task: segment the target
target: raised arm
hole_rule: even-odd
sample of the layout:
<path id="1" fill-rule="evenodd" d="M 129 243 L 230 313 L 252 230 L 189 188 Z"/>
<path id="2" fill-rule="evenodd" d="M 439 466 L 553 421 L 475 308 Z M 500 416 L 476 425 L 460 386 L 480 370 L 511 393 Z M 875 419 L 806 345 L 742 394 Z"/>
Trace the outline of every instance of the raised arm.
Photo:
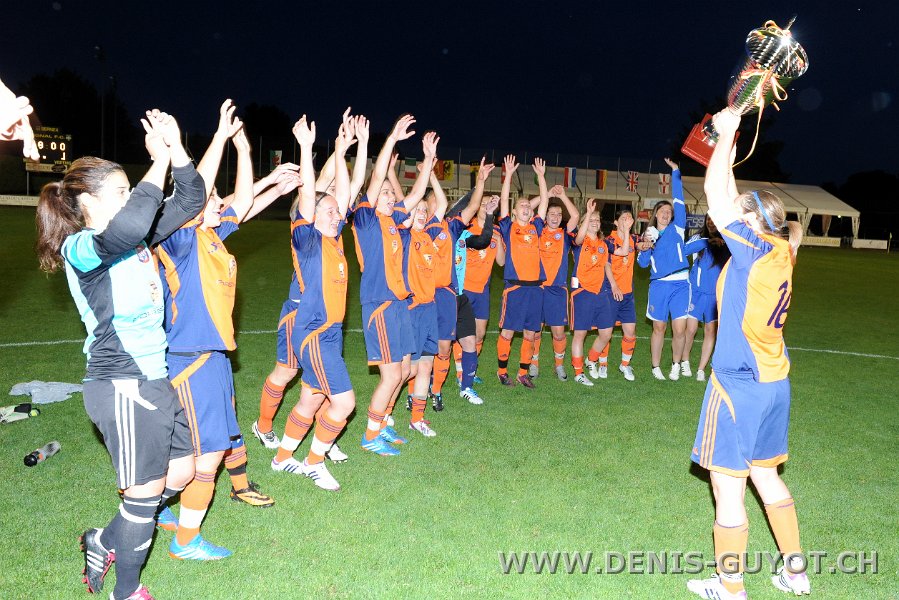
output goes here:
<path id="1" fill-rule="evenodd" d="M 368 144 L 370 129 L 370 125 L 368 119 L 361 115 L 355 116 L 355 136 L 358 144 L 356 158 L 350 183 L 350 195 L 351 201 L 357 197 L 364 183 L 366 173 L 368 156 Z"/>
<path id="2" fill-rule="evenodd" d="M 335 155 L 333 151 L 326 161 L 321 170 L 315 183 L 315 192 L 325 192 L 335 179 Z M 342 116 L 342 123 L 347 121 L 350 117 L 351 107 L 347 107 Z"/>
<path id="3" fill-rule="evenodd" d="M 337 138 L 335 140 L 335 197 L 338 207 L 338 211 L 343 219 L 345 216 L 351 199 L 350 192 L 350 180 L 345 158 L 347 150 L 354 140 L 356 119 L 349 118 L 344 121 L 339 130 Z"/>
<path id="4" fill-rule="evenodd" d="M 686 229 L 686 222 L 687 218 L 681 174 L 678 164 L 666 157 L 664 160 L 672 170 L 672 192 L 673 218 L 672 222 L 680 231 L 682 238 Z"/>
<path id="5" fill-rule="evenodd" d="M 398 158 L 398 153 L 393 153 L 390 160 L 387 173 L 387 179 L 394 191 L 395 198 L 397 203 L 404 201 L 405 193 L 401 184 L 398 179 L 396 169 L 396 165 Z"/>
<path id="6" fill-rule="evenodd" d="M 433 217 L 442 222 L 448 206 L 448 200 L 439 180 L 436 175 L 432 170 L 429 177 L 429 180 L 436 199 L 436 208 Z"/>
<path id="7" fill-rule="evenodd" d="M 312 157 L 312 149 L 316 134 L 314 121 L 307 123 L 306 115 L 303 115 L 295 124 L 292 130 L 300 148 L 300 177 L 304 184 L 299 190 L 298 211 L 302 218 L 310 222 L 314 219 L 315 198 L 316 192 L 314 185 L 305 185 L 305 182 L 311 182 L 315 180 L 314 169 Z"/>
<path id="8" fill-rule="evenodd" d="M 232 137 L 237 154 L 237 168 L 234 193 L 231 198 L 230 206 L 235 212 L 238 222 L 244 222 L 254 202 L 253 183 L 253 169 L 250 143 L 243 127 Z"/>
<path id="9" fill-rule="evenodd" d="M 515 156 L 510 154 L 505 156 L 503 162 L 505 170 L 505 176 L 502 183 L 500 198 L 500 219 L 505 218 L 509 216 L 510 212 L 509 200 L 510 194 L 512 176 L 519 165 L 516 160 Z"/>
<path id="10" fill-rule="evenodd" d="M 570 200 L 565 191 L 564 187 L 560 185 L 556 185 L 549 192 L 550 196 L 558 197 L 565 207 L 569 215 L 569 218 L 565 229 L 570 233 L 577 227 L 579 220 L 580 214 L 574 203 Z"/>
<path id="11" fill-rule="evenodd" d="M 704 182 L 704 189 L 709 209 L 709 213 L 721 230 L 739 217 L 738 213 L 734 205 L 736 194 L 735 184 L 733 178 L 731 158 L 734 147 L 736 132 L 740 123 L 740 116 L 725 108 L 713 117 L 713 124 L 719 135 L 719 140 L 714 149 L 708 165 Z"/>
<path id="12" fill-rule="evenodd" d="M 243 125 L 239 118 L 234 117 L 236 106 L 228 99 L 220 105 L 218 126 L 210 144 L 196 168 L 205 183 L 207 196 L 211 193 L 212 189 L 215 185 L 216 176 L 219 168 L 225 146 L 228 141 Z"/>
<path id="13" fill-rule="evenodd" d="M 244 219 L 244 221 L 250 220 L 279 198 L 290 193 L 302 185 L 301 179 L 297 170 L 285 169 L 286 170 L 277 171 L 278 177 L 272 185 L 260 193 L 255 195 L 252 205 Z"/>
<path id="14" fill-rule="evenodd" d="M 17 96 L 0 81 L 0 141 L 22 140 L 23 144 L 23 155 L 34 160 L 40 160 L 40 155 L 35 143 L 33 130 L 28 116 L 34 111 L 28 98 L 24 96 Z"/>
<path id="15" fill-rule="evenodd" d="M 395 124 L 391 132 L 387 137 L 383 146 L 374 165 L 369 186 L 366 193 L 367 197 L 372 201 L 378 197 L 382 185 L 387 175 L 387 171 L 394 148 L 397 142 L 407 139 L 416 133 L 408 129 L 415 123 L 414 117 L 408 113 L 400 117 Z"/>
<path id="16" fill-rule="evenodd" d="M 537 214 L 541 219 L 545 220 L 549 199 L 545 176 L 545 169 L 546 169 L 544 160 L 540 158 L 536 158 L 533 165 L 534 171 L 537 177 L 540 199 L 540 203 L 537 210 Z"/>
<path id="17" fill-rule="evenodd" d="M 261 178 L 253 183 L 253 190 L 254 196 L 258 196 L 265 191 L 276 184 L 285 172 L 293 172 L 298 174 L 299 166 L 293 163 L 281 163 L 267 175 Z"/>
<path id="18" fill-rule="evenodd" d="M 487 213 L 481 233 L 475 236 L 471 236 L 466 239 L 466 247 L 478 250 L 487 248 L 490 244 L 494 233 L 493 227 L 494 223 L 494 212 L 497 208 L 499 204 L 499 195 L 493 195 L 487 202 L 486 207 Z"/>
<path id="19" fill-rule="evenodd" d="M 486 181 L 492 171 L 496 166 L 491 163 L 485 163 L 485 158 L 482 157 L 478 173 L 476 184 L 468 203 L 460 213 L 460 219 L 467 225 L 477 214 L 483 199 L 484 190 Z"/>
<path id="20" fill-rule="evenodd" d="M 422 144 L 424 155 L 422 167 L 410 191 L 403 200 L 403 204 L 406 210 L 410 213 L 423 198 L 427 189 L 429 177 L 433 169 L 435 163 L 437 146 L 439 139 L 436 132 L 430 131 L 423 136 Z"/>
<path id="21" fill-rule="evenodd" d="M 574 241 L 574 244 L 580 246 L 583 242 L 586 236 L 587 230 L 587 224 L 590 218 L 596 209 L 596 202 L 594 198 L 588 198 L 585 207 L 585 213 L 580 222 L 580 223 L 577 235 Z"/>

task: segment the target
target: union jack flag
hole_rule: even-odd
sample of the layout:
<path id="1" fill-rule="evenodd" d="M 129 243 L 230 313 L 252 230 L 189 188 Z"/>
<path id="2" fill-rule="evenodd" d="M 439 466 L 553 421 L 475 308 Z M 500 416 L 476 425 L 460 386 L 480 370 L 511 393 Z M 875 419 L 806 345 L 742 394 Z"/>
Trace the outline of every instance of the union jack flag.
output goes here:
<path id="1" fill-rule="evenodd" d="M 670 187 L 671 175 L 667 174 L 659 173 L 659 194 L 666 195 L 669 193 Z"/>
<path id="2" fill-rule="evenodd" d="M 627 184 L 627 192 L 637 193 L 639 173 L 635 171 L 628 171 Z"/>

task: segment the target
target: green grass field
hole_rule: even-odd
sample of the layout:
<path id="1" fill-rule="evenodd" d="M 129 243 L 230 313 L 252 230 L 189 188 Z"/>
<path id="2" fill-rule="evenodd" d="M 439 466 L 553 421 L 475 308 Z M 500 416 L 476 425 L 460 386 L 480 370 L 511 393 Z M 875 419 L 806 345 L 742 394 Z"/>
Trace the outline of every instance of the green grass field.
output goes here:
<path id="1" fill-rule="evenodd" d="M 529 565 L 524 574 L 502 572 L 498 552 L 592 551 L 596 567 L 605 552 L 700 551 L 711 558 L 713 507 L 707 478 L 688 461 L 705 385 L 695 381 L 655 382 L 648 371 L 649 325 L 641 322 L 635 364 L 638 381 L 629 384 L 615 373 L 591 390 L 541 375 L 536 390 L 501 390 L 495 379 L 495 332 L 489 333 L 481 359 L 483 407 L 462 402 L 448 382 L 446 411 L 427 414 L 439 435 L 433 439 L 414 438 L 395 459 L 363 454 L 357 443 L 365 427 L 365 408 L 378 378 L 365 367 L 357 278 L 350 289 L 345 355 L 360 406 L 340 441 L 351 460 L 330 468 L 344 488 L 337 494 L 319 490 L 308 479 L 270 471 L 271 453 L 249 437 L 250 476 L 278 501 L 274 508 L 262 511 L 229 501 L 227 475 L 222 476 L 203 530 L 206 537 L 235 551 L 229 560 L 199 564 L 172 561 L 166 551 L 172 534 L 159 531 L 142 579 L 157 598 L 687 598 L 686 574 L 536 574 Z M 823 568 L 834 567 L 840 551 L 877 551 L 879 573 L 812 575 L 813 594 L 821 598 L 899 598 L 899 486 L 894 469 L 899 450 L 899 346 L 895 306 L 899 288 L 899 255 L 811 248 L 800 251 L 786 336 L 792 351 L 793 411 L 785 479 L 797 501 L 804 549 L 828 552 Z M 40 417 L 0 427 L 0 598 L 85 598 L 77 536 L 87 528 L 106 524 L 118 504 L 109 457 L 76 396 L 66 402 L 45 406 Z M 79 382 L 84 373 L 83 331 L 62 274 L 47 277 L 39 271 L 33 253 L 33 209 L 3 207 L 0 216 L 5 224 L 0 249 L 0 390 L 30 380 Z M 257 414 L 260 388 L 274 361 L 274 329 L 289 280 L 288 226 L 285 221 L 251 222 L 227 242 L 239 263 L 237 326 L 239 350 L 233 357 L 240 423 L 247 434 Z M 749 494 L 750 551 L 776 550 L 759 502 Z M 22 456 L 53 438 L 62 442 L 61 453 L 35 468 L 23 467 Z M 750 598 L 783 598 L 762 572 L 745 577 Z M 278 432 L 298 395 L 294 385 L 275 423 Z M 639 313 L 645 308 L 646 274 L 640 271 L 636 285 Z M 398 428 L 405 431 L 407 414 L 400 403 L 395 412 Z M 551 344 L 542 349 L 543 365 L 551 365 Z M 501 282 L 495 281 L 493 299 L 498 300 Z M 611 362 L 620 350 L 616 333 Z M 27 399 L 8 396 L 7 405 Z"/>

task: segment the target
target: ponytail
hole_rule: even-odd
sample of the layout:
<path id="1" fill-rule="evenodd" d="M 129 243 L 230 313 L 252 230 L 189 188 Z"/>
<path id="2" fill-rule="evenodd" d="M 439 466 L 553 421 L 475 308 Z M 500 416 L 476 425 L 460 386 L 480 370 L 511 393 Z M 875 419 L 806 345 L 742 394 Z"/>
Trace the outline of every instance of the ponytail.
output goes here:
<path id="1" fill-rule="evenodd" d="M 796 221 L 787 221 L 786 225 L 788 233 L 788 240 L 790 244 L 793 263 L 795 264 L 799 247 L 803 238 L 803 232 L 801 224 Z"/>
<path id="2" fill-rule="evenodd" d="M 80 230 L 83 226 L 83 219 L 79 203 L 70 203 L 62 194 L 62 182 L 54 182 L 45 185 L 42 189 L 36 211 L 36 224 L 38 235 L 35 247 L 41 269 L 46 272 L 52 273 L 62 266 L 63 261 L 60 251 L 64 240 L 70 235 Z"/>

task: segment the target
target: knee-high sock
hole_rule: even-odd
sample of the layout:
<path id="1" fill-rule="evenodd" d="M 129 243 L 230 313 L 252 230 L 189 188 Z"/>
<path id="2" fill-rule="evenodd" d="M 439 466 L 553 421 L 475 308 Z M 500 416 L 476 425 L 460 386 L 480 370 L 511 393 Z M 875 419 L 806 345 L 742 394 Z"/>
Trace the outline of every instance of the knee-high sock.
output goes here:
<path id="1" fill-rule="evenodd" d="M 732 593 L 738 593 L 744 589 L 743 580 L 743 572 L 745 568 L 744 558 L 748 542 L 748 523 L 732 527 L 724 527 L 715 522 L 713 530 L 715 553 L 717 565 L 717 571 L 725 588 Z"/>
<path id="2" fill-rule="evenodd" d="M 178 544 L 183 546 L 191 541 L 199 532 L 201 525 L 213 496 L 215 483 L 215 471 L 207 472 L 197 470 L 193 479 L 186 487 L 181 496 L 181 509 L 179 515 L 179 522 L 176 537 Z"/>
<path id="3" fill-rule="evenodd" d="M 605 346 L 600 352 L 598 357 L 600 364 L 607 364 L 608 356 L 610 348 L 610 342 L 605 345 Z"/>
<path id="4" fill-rule="evenodd" d="M 428 398 L 412 396 L 412 409 L 411 422 L 416 423 L 423 420 Z"/>
<path id="5" fill-rule="evenodd" d="M 225 468 L 227 469 L 232 483 L 232 487 L 236 490 L 241 490 L 249 487 L 247 475 L 247 455 L 246 448 L 243 442 L 242 436 L 238 436 L 238 440 L 232 440 L 232 448 L 225 452 L 224 459 Z"/>
<path id="6" fill-rule="evenodd" d="M 519 375 L 527 375 L 529 370 L 533 353 L 533 340 L 523 339 L 520 351 Z"/>
<path id="7" fill-rule="evenodd" d="M 453 353 L 456 372 L 457 378 L 461 378 L 462 369 L 461 360 L 462 352 L 462 348 L 460 343 L 456 341 L 453 344 Z"/>
<path id="8" fill-rule="evenodd" d="M 116 537 L 109 545 L 101 541 L 106 548 L 116 550 L 116 583 L 113 597 L 124 598 L 135 592 L 140 584 L 140 573 L 152 543 L 155 526 L 155 515 L 162 496 L 157 496 L 146 498 L 135 498 L 125 495 L 119 509 L 119 513 L 113 521 L 119 520 Z"/>
<path id="9" fill-rule="evenodd" d="M 584 358 L 583 356 L 572 356 L 572 365 L 575 372 L 575 376 L 581 375 L 583 374 Z"/>
<path id="10" fill-rule="evenodd" d="M 449 355 L 444 355 L 438 354 L 435 358 L 434 362 L 433 379 L 431 389 L 431 393 L 438 394 L 442 393 L 442 387 L 448 375 L 450 361 L 449 359 Z"/>
<path id="11" fill-rule="evenodd" d="M 314 436 L 307 459 L 308 464 L 315 464 L 323 462 L 325 455 L 332 446 L 334 441 L 344 428 L 346 424 L 346 420 L 338 421 L 333 420 L 325 413 L 319 416 L 315 429 Z"/>
<path id="12" fill-rule="evenodd" d="M 636 342 L 636 337 L 627 337 L 622 337 L 621 348 L 622 354 L 621 365 L 628 366 L 635 350 Z"/>
<path id="13" fill-rule="evenodd" d="M 270 378 L 267 378 L 263 386 L 260 399 L 259 418 L 257 423 L 260 432 L 266 433 L 271 431 L 273 426 L 273 419 L 282 401 L 285 387 L 273 383 Z"/>
<path id="14" fill-rule="evenodd" d="M 537 332 L 533 341 L 532 346 L 531 364 L 539 365 L 539 354 L 542 336 L 542 332 Z"/>
<path id="15" fill-rule="evenodd" d="M 769 523 L 776 539 L 780 553 L 784 556 L 785 567 L 790 570 L 788 555 L 801 552 L 798 521 L 793 498 L 788 498 L 771 504 L 765 505 L 765 509 Z"/>
<path id="16" fill-rule="evenodd" d="M 365 432 L 365 436 L 366 440 L 372 440 L 380 434 L 381 426 L 386 413 L 375 411 L 371 405 L 368 407 L 368 417 L 367 428 Z"/>
<path id="17" fill-rule="evenodd" d="M 511 340 L 499 334 L 497 342 L 498 373 L 502 375 L 507 373 L 508 362 L 511 349 Z"/>
<path id="18" fill-rule="evenodd" d="M 474 378 L 478 365 L 478 356 L 476 352 L 467 352 L 463 351 L 461 359 L 462 367 L 462 377 L 460 385 L 460 389 L 463 390 L 472 387 Z"/>
<path id="19" fill-rule="evenodd" d="M 553 346 L 555 366 L 561 366 L 564 364 L 564 360 L 566 353 L 567 341 L 566 337 L 559 340 L 553 338 L 552 342 Z"/>
<path id="20" fill-rule="evenodd" d="M 591 347 L 588 352 L 587 356 L 587 360 L 592 363 L 594 363 L 598 361 L 600 357 L 600 352 L 596 351 Z"/>
<path id="21" fill-rule="evenodd" d="M 296 406 L 289 416 L 285 428 L 285 432 L 275 457 L 275 462 L 281 462 L 292 457 L 297 448 L 307 433 L 312 423 L 312 419 L 304 417 L 298 411 Z"/>

